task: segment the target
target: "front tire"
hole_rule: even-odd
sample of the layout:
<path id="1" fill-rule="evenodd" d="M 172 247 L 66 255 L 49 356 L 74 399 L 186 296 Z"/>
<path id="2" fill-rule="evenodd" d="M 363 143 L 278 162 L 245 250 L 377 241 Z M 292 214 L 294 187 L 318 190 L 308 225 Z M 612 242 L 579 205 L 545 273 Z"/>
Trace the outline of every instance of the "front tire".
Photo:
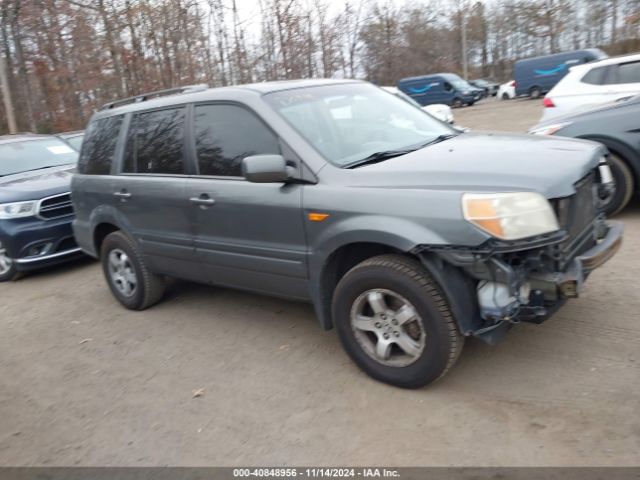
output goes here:
<path id="1" fill-rule="evenodd" d="M 425 268 L 417 260 L 399 255 L 381 255 L 364 261 L 353 268 L 339 281 L 334 294 L 332 309 L 334 322 L 343 347 L 355 363 L 370 376 L 385 383 L 405 388 L 419 388 L 435 381 L 441 377 L 454 365 L 463 347 L 464 337 L 459 333 L 448 304 L 436 283 Z"/>
<path id="2" fill-rule="evenodd" d="M 454 98 L 451 105 L 454 108 L 461 108 L 463 105 L 463 103 L 461 99 L 459 98 Z"/>
<path id="3" fill-rule="evenodd" d="M 606 216 L 613 216 L 621 212 L 627 205 L 630 201 L 633 195 L 635 187 L 634 175 L 627 163 L 617 154 L 611 152 L 608 156 L 607 161 L 610 167 L 615 186 L 615 189 L 610 199 L 605 204 L 604 209 Z"/>
<path id="4" fill-rule="evenodd" d="M 163 278 L 152 273 L 145 264 L 142 256 L 134 242 L 122 232 L 117 231 L 110 234 L 105 238 L 101 248 L 101 261 L 105 278 L 113 294 L 122 305 L 131 310 L 143 310 L 158 302 L 163 296 L 165 286 Z"/>
<path id="5" fill-rule="evenodd" d="M 0 282 L 4 282 L 13 280 L 17 278 L 18 274 L 16 265 L 14 260 L 8 256 L 8 254 L 5 248 L 0 241 Z"/>
<path id="6" fill-rule="evenodd" d="M 538 87 L 532 87 L 530 91 L 530 98 L 536 100 L 534 99 L 538 99 L 541 97 L 542 93 L 541 89 Z"/>

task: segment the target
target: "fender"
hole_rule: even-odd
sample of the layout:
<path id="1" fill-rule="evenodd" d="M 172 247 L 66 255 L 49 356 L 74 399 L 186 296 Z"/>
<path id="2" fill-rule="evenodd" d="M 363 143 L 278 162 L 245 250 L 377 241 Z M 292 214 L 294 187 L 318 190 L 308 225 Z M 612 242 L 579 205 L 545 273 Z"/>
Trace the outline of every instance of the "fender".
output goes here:
<path id="1" fill-rule="evenodd" d="M 329 330 L 332 326 L 329 292 L 324 292 L 322 280 L 334 252 L 347 245 L 357 243 L 373 243 L 392 248 L 404 252 L 408 252 L 418 245 L 424 244 L 447 245 L 446 241 L 435 232 L 424 226 L 405 219 L 379 215 L 362 215 L 355 217 L 350 217 L 334 223 L 328 228 L 324 230 L 314 239 L 310 236 L 309 267 L 309 293 L 317 316 L 323 328 Z"/>
<path id="2" fill-rule="evenodd" d="M 91 213 L 88 222 L 88 228 L 85 229 L 79 225 L 74 224 L 74 231 L 79 240 L 84 251 L 92 256 L 97 257 L 98 253 L 95 248 L 94 241 L 94 235 L 97 226 L 103 223 L 113 224 L 128 235 L 135 241 L 135 237 L 132 234 L 132 228 L 124 215 L 112 206 L 103 204 L 94 209 Z M 87 230 L 79 235 L 78 230 Z"/>

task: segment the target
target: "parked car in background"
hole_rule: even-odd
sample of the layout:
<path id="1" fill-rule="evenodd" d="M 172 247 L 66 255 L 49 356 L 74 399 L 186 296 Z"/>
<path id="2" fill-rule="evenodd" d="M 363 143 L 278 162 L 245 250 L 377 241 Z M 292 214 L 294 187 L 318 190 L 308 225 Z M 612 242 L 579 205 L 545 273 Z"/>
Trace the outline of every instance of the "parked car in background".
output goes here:
<path id="1" fill-rule="evenodd" d="M 84 136 L 84 130 L 78 130 L 76 131 L 64 132 L 56 135 L 72 146 L 75 150 L 79 152 L 81 148 L 82 143 Z"/>
<path id="2" fill-rule="evenodd" d="M 606 149 L 595 143 L 568 139 L 489 133 L 462 133 L 367 82 L 340 80 L 299 80 L 207 89 L 176 89 L 161 96 L 148 94 L 107 105 L 91 118 L 72 188 L 76 218 L 73 232 L 85 252 L 100 258 L 107 286 L 123 307 L 141 311 L 162 299 L 165 275 L 312 302 L 322 328 L 335 328 L 345 349 L 357 365 L 374 378 L 401 387 L 416 388 L 437 380 L 453 366 L 469 336 L 496 343 L 512 325 L 521 321 L 540 323 L 578 293 L 589 274 L 615 254 L 622 240 L 622 224 L 603 219 L 598 191 L 603 187 L 608 167 L 600 164 Z"/>
<path id="3" fill-rule="evenodd" d="M 633 96 L 640 93 L 640 54 L 614 57 L 580 66 L 573 67 L 567 75 L 545 96 L 544 103 L 545 107 L 542 119 L 544 121 L 566 114 L 579 107 L 586 106 L 595 106 L 603 103 Z"/>
<path id="4" fill-rule="evenodd" d="M 468 83 L 475 87 L 483 90 L 483 96 L 486 97 L 492 96 L 496 96 L 497 91 L 499 86 L 497 83 L 488 81 L 483 79 L 478 79 L 474 80 L 470 80 Z"/>
<path id="5" fill-rule="evenodd" d="M 524 59 L 515 62 L 513 72 L 515 82 L 516 96 L 529 96 L 534 99 L 540 98 L 544 94 L 549 91 L 568 73 L 570 68 L 577 65 L 607 58 L 607 54 L 598 49 L 585 49 Z"/>
<path id="6" fill-rule="evenodd" d="M 445 104 L 457 108 L 466 105 L 473 105 L 476 101 L 480 99 L 480 91 L 469 84 L 457 75 L 450 73 L 442 73 L 437 74 L 403 78 L 398 82 L 397 87 L 403 92 L 408 95 L 421 105 L 438 104 Z"/>
<path id="7" fill-rule="evenodd" d="M 50 265 L 81 254 L 80 249 L 75 242 L 71 227 L 73 212 L 70 194 L 71 175 L 76 166 L 78 153 L 55 135 L 19 134 L 0 136 L 0 282 L 14 279 L 21 272 Z"/>
<path id="8" fill-rule="evenodd" d="M 434 117 L 446 123 L 453 124 L 454 120 L 453 112 L 449 106 L 444 104 L 434 104 L 422 106 L 412 98 L 401 91 L 397 87 L 383 86 L 382 88 L 389 93 L 393 94 L 419 108 L 421 108 Z"/>
<path id="9" fill-rule="evenodd" d="M 619 212 L 628 204 L 632 197 L 640 188 L 640 96 L 635 96 L 630 99 L 609 103 L 590 110 L 582 111 L 560 117 L 549 121 L 543 122 L 530 129 L 530 133 L 542 135 L 552 135 L 572 137 L 596 141 L 606 146 L 609 150 L 608 161 L 612 172 L 615 190 L 613 194 L 606 199 L 605 210 L 608 215 L 613 215 Z"/>
<path id="10" fill-rule="evenodd" d="M 515 81 L 511 79 L 511 81 L 501 84 L 498 89 L 497 93 L 497 97 L 502 100 L 507 100 L 512 99 L 516 97 L 515 90 Z"/>

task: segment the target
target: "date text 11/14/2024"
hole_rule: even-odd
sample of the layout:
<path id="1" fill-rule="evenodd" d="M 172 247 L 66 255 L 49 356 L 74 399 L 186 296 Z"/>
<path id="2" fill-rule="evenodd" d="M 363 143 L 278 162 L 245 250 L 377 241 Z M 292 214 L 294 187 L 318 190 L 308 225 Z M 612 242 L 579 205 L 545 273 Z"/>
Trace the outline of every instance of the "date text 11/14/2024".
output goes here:
<path id="1" fill-rule="evenodd" d="M 233 476 L 237 478 L 242 477 L 272 478 L 276 477 L 296 477 L 319 478 L 355 478 L 359 477 L 370 478 L 380 478 L 384 477 L 388 478 L 399 477 L 400 475 L 398 471 L 393 469 L 379 468 L 319 468 L 239 468 L 233 470 Z"/>

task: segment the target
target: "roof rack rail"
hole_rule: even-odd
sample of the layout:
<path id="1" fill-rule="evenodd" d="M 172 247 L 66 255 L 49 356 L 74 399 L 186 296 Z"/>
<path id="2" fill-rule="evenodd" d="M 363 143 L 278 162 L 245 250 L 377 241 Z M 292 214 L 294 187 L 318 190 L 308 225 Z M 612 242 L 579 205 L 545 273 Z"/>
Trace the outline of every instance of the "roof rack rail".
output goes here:
<path id="1" fill-rule="evenodd" d="M 193 84 L 195 85 L 190 85 L 155 91 L 142 94 L 118 100 L 104 104 L 100 109 L 101 110 L 110 109 L 128 104 L 141 102 L 155 98 L 171 95 L 186 93 L 191 93 L 203 91 L 210 87 L 206 84 Z"/>

